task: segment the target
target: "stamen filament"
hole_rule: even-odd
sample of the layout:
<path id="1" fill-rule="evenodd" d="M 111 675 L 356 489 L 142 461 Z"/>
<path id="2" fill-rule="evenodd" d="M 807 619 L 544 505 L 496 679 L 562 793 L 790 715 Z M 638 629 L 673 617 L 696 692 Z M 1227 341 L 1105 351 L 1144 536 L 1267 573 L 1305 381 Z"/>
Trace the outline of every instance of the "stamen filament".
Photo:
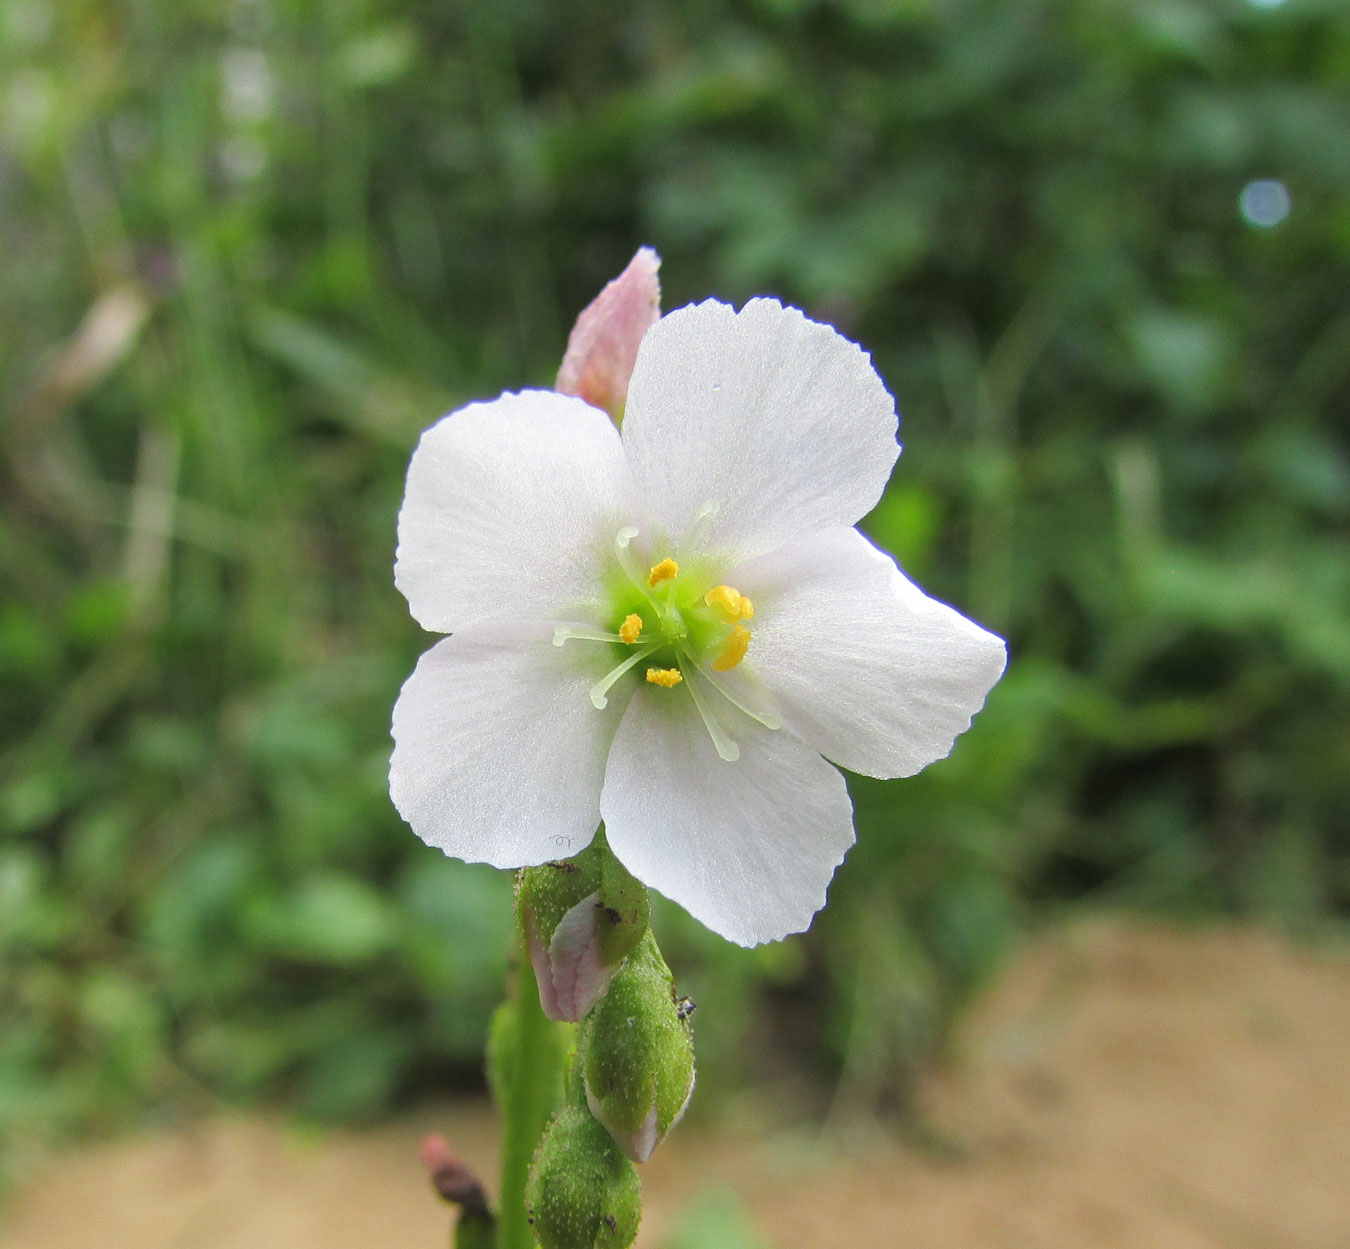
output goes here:
<path id="1" fill-rule="evenodd" d="M 663 614 L 660 606 L 652 594 L 647 577 L 634 561 L 629 545 L 632 539 L 640 533 L 639 529 L 632 526 L 625 526 L 618 531 L 615 540 L 615 554 L 622 571 L 660 618 Z"/>
<path id="2" fill-rule="evenodd" d="M 582 640 L 598 642 L 612 642 L 616 643 L 626 641 L 619 633 L 609 632 L 602 630 L 563 624 L 555 627 L 553 638 L 553 645 L 560 647 L 570 640 Z"/>
<path id="3" fill-rule="evenodd" d="M 736 762 L 739 758 L 739 745 L 727 735 L 707 704 L 692 673 L 684 671 L 685 660 L 693 660 L 688 651 L 682 650 L 677 656 L 677 660 L 684 675 L 686 684 L 718 754 L 726 762 Z M 697 669 L 698 665 L 694 662 L 693 666 Z"/>
<path id="4" fill-rule="evenodd" d="M 589 693 L 590 698 L 596 709 L 603 710 L 607 705 L 607 692 L 623 675 L 658 649 L 662 643 L 658 641 L 636 651 L 619 664 L 591 687 Z"/>
<path id="5" fill-rule="evenodd" d="M 782 727 L 784 718 L 772 707 L 757 709 L 751 705 L 724 680 L 689 652 L 688 657 L 702 677 L 719 693 L 736 708 L 768 729 L 776 731 Z"/>
<path id="6" fill-rule="evenodd" d="M 640 530 L 633 526 L 625 526 L 618 530 L 615 540 L 615 549 L 616 557 L 624 573 L 635 586 L 645 591 L 646 579 L 634 561 L 629 546 L 632 539 L 639 535 Z"/>
<path id="7" fill-rule="evenodd" d="M 708 501 L 698 508 L 681 538 L 676 550 L 677 555 L 682 558 L 686 557 L 701 544 L 706 537 L 721 506 L 717 501 Z"/>

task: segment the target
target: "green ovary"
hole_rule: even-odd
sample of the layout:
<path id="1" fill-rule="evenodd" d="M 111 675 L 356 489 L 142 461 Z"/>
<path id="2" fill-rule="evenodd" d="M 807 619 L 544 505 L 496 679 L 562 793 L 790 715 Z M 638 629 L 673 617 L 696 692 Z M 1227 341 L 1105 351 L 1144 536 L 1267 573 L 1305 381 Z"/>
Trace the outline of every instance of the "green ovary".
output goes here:
<path id="1" fill-rule="evenodd" d="M 691 562 L 682 568 L 670 555 L 649 566 L 638 566 L 628 546 L 639 530 L 625 526 L 616 537 L 614 551 L 617 565 L 610 579 L 608 601 L 598 628 L 559 624 L 552 639 L 558 647 L 571 640 L 597 642 L 610 647 L 614 666 L 589 688 L 590 700 L 597 709 L 607 708 L 610 689 L 630 676 L 666 691 L 685 686 L 721 758 L 731 763 L 739 758 L 739 748 L 708 703 L 708 691 L 715 691 L 730 705 L 772 731 L 782 726 L 782 717 L 770 706 L 751 706 L 746 691 L 734 689 L 721 679 L 723 674 L 743 662 L 752 640 L 746 622 L 754 617 L 754 604 L 734 587 L 718 583 L 704 562 Z"/>
<path id="2" fill-rule="evenodd" d="M 703 563 L 681 566 L 668 557 L 646 569 L 632 568 L 637 577 L 619 568 L 612 579 L 605 625 L 623 640 L 615 643 L 615 663 L 622 663 L 633 646 L 643 647 L 658 644 L 646 661 L 651 668 L 666 670 L 678 669 L 682 657 L 693 663 L 716 663 L 740 616 L 725 606 L 726 595 L 716 593 L 731 588 L 720 586 Z M 641 622 L 636 637 L 632 632 L 634 616 Z M 657 575 L 657 584 L 639 584 Z M 712 591 L 714 603 L 705 601 Z M 731 596 L 741 597 L 732 589 Z"/>

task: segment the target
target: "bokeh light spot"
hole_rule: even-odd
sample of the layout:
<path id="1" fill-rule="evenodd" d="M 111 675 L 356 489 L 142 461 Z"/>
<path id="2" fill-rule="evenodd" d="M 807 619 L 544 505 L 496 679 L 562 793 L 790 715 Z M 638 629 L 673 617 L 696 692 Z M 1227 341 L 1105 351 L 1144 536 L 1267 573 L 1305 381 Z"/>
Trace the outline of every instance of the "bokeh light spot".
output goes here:
<path id="1" fill-rule="evenodd" d="M 1239 208 L 1242 216 L 1251 225 L 1262 228 L 1269 228 L 1279 225 L 1288 215 L 1291 209 L 1291 198 L 1287 188 L 1281 181 L 1270 179 L 1260 179 L 1248 183 L 1243 189 L 1239 198 Z"/>

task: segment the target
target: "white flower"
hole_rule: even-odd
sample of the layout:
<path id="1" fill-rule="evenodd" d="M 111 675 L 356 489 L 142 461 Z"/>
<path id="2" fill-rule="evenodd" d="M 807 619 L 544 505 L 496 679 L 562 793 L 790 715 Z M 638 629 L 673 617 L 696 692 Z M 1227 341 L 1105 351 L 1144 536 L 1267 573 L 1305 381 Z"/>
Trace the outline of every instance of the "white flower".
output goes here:
<path id="1" fill-rule="evenodd" d="M 725 937 L 748 946 L 806 928 L 854 837 L 850 798 L 836 764 L 874 777 L 908 777 L 947 753 L 1004 669 L 1004 643 L 918 589 L 852 526 L 877 503 L 898 453 L 894 405 L 862 349 L 776 300 L 756 299 L 739 312 L 711 301 L 666 315 L 644 336 L 632 376 L 621 434 L 603 412 L 556 392 L 528 391 L 462 407 L 425 432 L 413 456 L 400 518 L 396 582 L 425 629 L 451 633 L 423 656 L 394 707 L 390 789 L 396 807 L 422 839 L 453 856 L 503 867 L 534 865 L 582 850 L 603 819 L 611 849 L 630 871 Z"/>

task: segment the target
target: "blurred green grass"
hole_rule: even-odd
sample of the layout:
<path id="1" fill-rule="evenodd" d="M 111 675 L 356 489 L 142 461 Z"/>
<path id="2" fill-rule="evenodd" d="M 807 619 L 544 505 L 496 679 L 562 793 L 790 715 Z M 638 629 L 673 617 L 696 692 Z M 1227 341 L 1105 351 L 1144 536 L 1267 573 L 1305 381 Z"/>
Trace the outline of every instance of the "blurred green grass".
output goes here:
<path id="1" fill-rule="evenodd" d="M 1337 0 L 1291 0 L 1276 7 L 1180 0 L 791 0 L 511 3 L 9 0 L 0 20 L 0 981 L 0 1133 L 9 1144 L 261 1097 L 330 1119 L 378 1115 L 403 1098 L 476 1080 L 487 1012 L 501 991 L 509 929 L 509 880 L 427 850 L 402 826 L 385 798 L 389 708 L 426 638 L 390 582 L 394 523 L 408 453 L 422 427 L 461 401 L 552 379 L 572 316 L 644 241 L 663 253 L 666 305 L 771 292 L 835 323 L 866 346 L 900 401 L 905 455 L 868 529 L 921 584 L 1010 638 L 1011 670 L 953 756 L 910 783 L 852 782 L 860 837 L 810 935 L 751 953 L 726 947 L 669 906 L 657 918 L 671 964 L 695 999 L 705 1104 L 749 1080 L 807 1075 L 838 1113 L 904 1107 L 913 1073 L 1025 924 L 1079 899 L 1190 915 L 1240 911 L 1313 932 L 1344 917 L 1350 894 L 1350 612 L 1345 394 L 1350 376 L 1350 31 Z M 1243 185 L 1268 176 L 1288 185 L 1294 210 L 1277 228 L 1254 228 L 1237 211 Z"/>

